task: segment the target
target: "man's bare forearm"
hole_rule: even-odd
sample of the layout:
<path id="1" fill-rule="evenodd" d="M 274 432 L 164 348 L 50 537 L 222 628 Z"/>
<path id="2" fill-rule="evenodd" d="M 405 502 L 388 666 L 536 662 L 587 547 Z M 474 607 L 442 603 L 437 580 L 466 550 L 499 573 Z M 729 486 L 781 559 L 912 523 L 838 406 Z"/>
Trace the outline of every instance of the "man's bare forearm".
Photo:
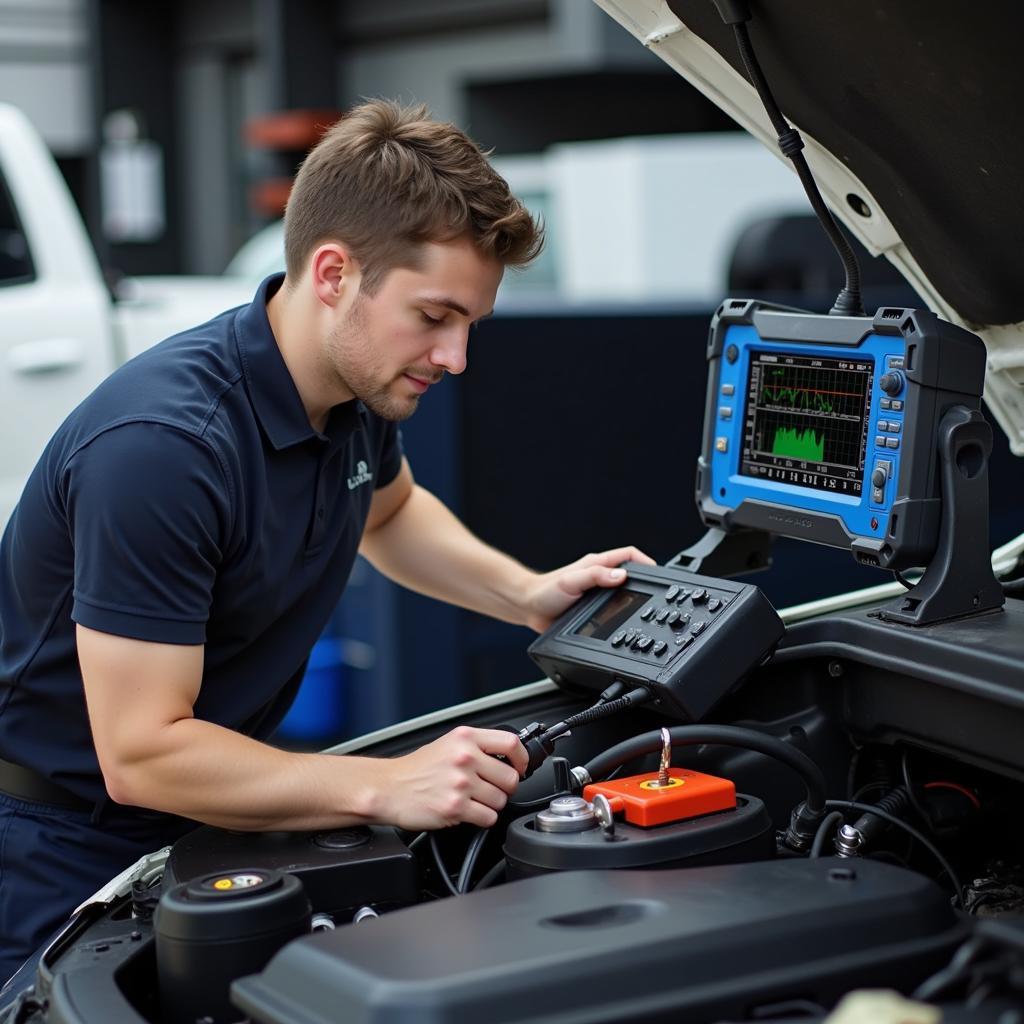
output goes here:
<path id="1" fill-rule="evenodd" d="M 526 753 L 515 736 L 507 732 L 461 726 L 407 755 L 385 759 L 284 752 L 211 723 L 189 718 L 169 724 L 152 737 L 146 748 L 123 760 L 108 781 L 112 797 L 119 802 L 161 810 L 220 827 L 252 831 L 321 829 L 356 824 L 389 824 L 412 830 L 433 829 L 464 822 L 490 828 L 526 767 Z"/>
<path id="2" fill-rule="evenodd" d="M 245 830 L 301 830 L 373 822 L 381 800 L 381 789 L 386 783 L 388 762 L 363 758 L 286 752 L 211 723 L 188 718 L 165 725 L 146 751 L 120 766 L 114 780 L 108 780 L 114 798 L 120 802 L 162 810 L 220 827 Z"/>
<path id="3" fill-rule="evenodd" d="M 425 594 L 506 621 L 522 625 L 526 620 L 524 601 L 526 587 L 537 575 L 513 559 L 482 542 L 435 496 L 416 485 L 408 499 L 390 519 L 364 536 L 360 551 L 379 569 L 400 584 Z"/>

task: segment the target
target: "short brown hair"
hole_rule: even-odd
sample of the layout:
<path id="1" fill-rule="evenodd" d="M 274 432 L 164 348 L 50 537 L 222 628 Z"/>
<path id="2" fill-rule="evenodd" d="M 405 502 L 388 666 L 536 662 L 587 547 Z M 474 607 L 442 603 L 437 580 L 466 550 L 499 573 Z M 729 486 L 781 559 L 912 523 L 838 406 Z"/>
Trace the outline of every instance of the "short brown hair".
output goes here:
<path id="1" fill-rule="evenodd" d="M 544 232 L 488 161 L 485 152 L 454 125 L 432 120 L 425 105 L 403 106 L 388 100 L 372 100 L 355 107 L 330 128 L 302 164 L 291 192 L 285 215 L 285 254 L 288 274 L 297 280 L 314 248 L 326 241 L 344 241 L 361 265 L 363 288 L 372 295 L 391 268 L 416 265 L 419 245 L 469 236 L 480 251 L 508 266 L 525 266 L 540 252 Z"/>

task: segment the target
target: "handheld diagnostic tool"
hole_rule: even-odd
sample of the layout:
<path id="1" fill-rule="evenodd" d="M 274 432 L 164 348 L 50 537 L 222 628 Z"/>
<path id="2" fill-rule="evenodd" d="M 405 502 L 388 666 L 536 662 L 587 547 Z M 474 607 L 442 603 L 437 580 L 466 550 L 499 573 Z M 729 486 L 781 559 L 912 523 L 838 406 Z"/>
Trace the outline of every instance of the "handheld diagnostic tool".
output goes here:
<path id="1" fill-rule="evenodd" d="M 664 709 L 687 720 L 699 721 L 711 707 L 772 652 L 784 633 L 784 624 L 757 586 L 690 573 L 681 569 L 627 563 L 628 580 L 617 590 L 591 590 L 529 647 L 529 654 L 554 682 L 600 692 L 615 679 L 631 684 L 647 686 Z"/>
<path id="2" fill-rule="evenodd" d="M 859 562 L 897 570 L 928 564 L 938 542 L 942 501 L 937 450 L 941 419 L 954 406 L 978 416 L 986 366 L 985 346 L 978 337 L 923 310 L 883 307 L 872 317 L 817 315 L 751 300 L 727 299 L 712 319 L 707 354 L 709 369 L 702 457 L 698 468 L 697 499 L 705 524 L 728 530 L 748 528 L 850 549 Z"/>

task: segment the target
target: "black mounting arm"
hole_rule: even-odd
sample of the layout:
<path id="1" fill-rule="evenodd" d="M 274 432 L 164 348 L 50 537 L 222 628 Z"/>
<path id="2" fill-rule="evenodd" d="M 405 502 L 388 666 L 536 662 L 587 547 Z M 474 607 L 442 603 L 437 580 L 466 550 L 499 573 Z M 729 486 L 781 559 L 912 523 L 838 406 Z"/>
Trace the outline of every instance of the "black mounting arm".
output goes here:
<path id="1" fill-rule="evenodd" d="M 942 509 L 937 548 L 924 574 L 908 593 L 879 611 L 879 617 L 884 621 L 920 626 L 1001 609 L 1005 600 L 1003 589 L 992 571 L 989 544 L 989 525 L 988 458 L 992 449 L 992 429 L 979 411 L 955 405 L 945 413 L 939 425 L 938 448 Z"/>
<path id="2" fill-rule="evenodd" d="M 770 568 L 772 561 L 771 545 L 774 539 L 773 535 L 765 531 L 753 529 L 741 529 L 728 532 L 712 525 L 699 540 L 670 559 L 667 565 L 704 575 L 730 578 Z"/>

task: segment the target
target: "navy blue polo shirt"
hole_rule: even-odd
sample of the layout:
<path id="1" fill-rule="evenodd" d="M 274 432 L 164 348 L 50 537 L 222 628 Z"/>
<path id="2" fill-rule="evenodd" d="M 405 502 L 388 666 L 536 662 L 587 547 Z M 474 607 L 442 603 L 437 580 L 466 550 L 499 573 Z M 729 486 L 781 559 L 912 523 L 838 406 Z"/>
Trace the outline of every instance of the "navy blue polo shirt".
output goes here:
<path id="1" fill-rule="evenodd" d="M 308 654 L 340 597 L 355 558 L 374 490 L 391 482 L 400 470 L 402 453 L 399 429 L 353 401 L 334 407 L 322 435 L 312 428 L 269 325 L 265 303 L 283 281 L 280 274 L 263 282 L 253 302 L 151 348 L 120 368 L 72 413 L 45 448 L 0 543 L 0 757 L 30 767 L 92 802 L 106 796 L 89 730 L 75 642 L 75 623 L 106 633 L 148 641 L 205 646 L 204 673 L 195 716 L 264 739 L 285 714 L 301 679 Z"/>

